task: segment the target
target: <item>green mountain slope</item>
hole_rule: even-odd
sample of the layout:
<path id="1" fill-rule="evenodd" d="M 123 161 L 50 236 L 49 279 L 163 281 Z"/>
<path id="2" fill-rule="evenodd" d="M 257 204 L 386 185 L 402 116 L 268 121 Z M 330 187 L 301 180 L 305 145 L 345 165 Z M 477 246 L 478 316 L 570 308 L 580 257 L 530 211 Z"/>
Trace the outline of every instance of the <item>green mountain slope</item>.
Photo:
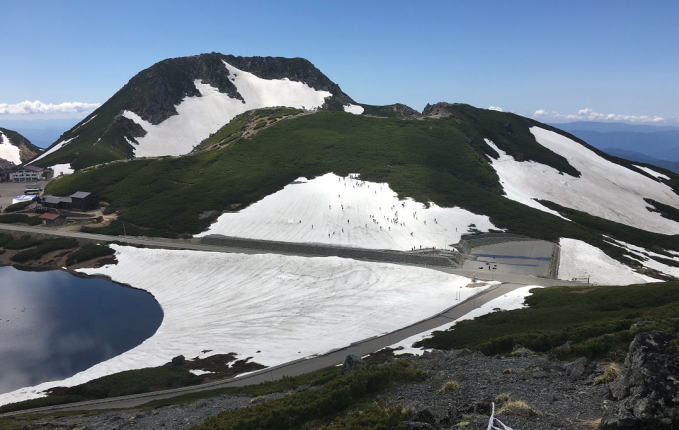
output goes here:
<path id="1" fill-rule="evenodd" d="M 178 158 L 143 159 L 90 168 L 51 183 L 47 191 L 58 194 L 68 194 L 77 190 L 93 191 L 110 204 L 109 211 L 119 211 L 119 221 L 105 231 L 116 234 L 122 233 L 122 222 L 126 222 L 126 231 L 131 234 L 187 235 L 203 231 L 222 211 L 243 207 L 279 190 L 300 176 L 313 177 L 331 172 L 341 175 L 358 172 L 365 181 L 386 182 L 403 198 L 409 197 L 422 202 L 434 202 L 442 207 L 459 206 L 475 213 L 488 215 L 495 226 L 514 232 L 551 240 L 568 237 L 584 240 L 631 264 L 619 248 L 611 246 L 603 240 L 602 233 L 643 246 L 662 244 L 665 248 L 679 250 L 678 238 L 643 231 L 571 210 L 571 218 L 581 213 L 582 222 L 571 222 L 505 198 L 497 176 L 486 157 L 494 152 L 481 137 L 490 137 L 499 147 L 518 158 L 540 161 L 562 171 L 579 174 L 567 161 L 537 143 L 527 128 L 540 123 L 516 115 L 479 109 L 466 105 L 447 105 L 447 114 L 408 120 L 353 115 L 341 112 L 324 111 L 296 116 L 275 122 L 271 110 L 247 114 L 218 132 L 204 143 L 208 149 Z M 256 133 L 244 138 L 239 136 L 247 123 L 266 123 Z"/>

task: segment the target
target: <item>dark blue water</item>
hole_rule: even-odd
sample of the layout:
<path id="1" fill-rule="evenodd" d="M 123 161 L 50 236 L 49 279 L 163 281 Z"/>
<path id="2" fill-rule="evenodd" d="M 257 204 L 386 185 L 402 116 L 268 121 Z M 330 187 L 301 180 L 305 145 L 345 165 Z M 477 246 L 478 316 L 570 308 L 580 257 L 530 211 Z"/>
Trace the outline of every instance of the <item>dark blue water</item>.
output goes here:
<path id="1" fill-rule="evenodd" d="M 143 291 L 121 286 L 105 280 L 89 278 L 81 278 L 62 271 L 47 271 L 43 272 L 23 271 L 10 267 L 0 267 L 0 394 L 22 387 L 71 376 L 93 365 L 133 348 L 155 333 L 161 322 L 163 315 L 161 307 L 151 295 Z"/>

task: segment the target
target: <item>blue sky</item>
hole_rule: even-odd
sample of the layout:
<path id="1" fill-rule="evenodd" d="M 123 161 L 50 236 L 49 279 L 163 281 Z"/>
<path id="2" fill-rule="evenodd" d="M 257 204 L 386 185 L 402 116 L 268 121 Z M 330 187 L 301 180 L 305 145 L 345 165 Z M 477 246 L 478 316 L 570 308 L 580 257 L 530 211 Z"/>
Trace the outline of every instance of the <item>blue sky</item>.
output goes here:
<path id="1" fill-rule="evenodd" d="M 420 110 L 429 101 L 465 102 L 482 107 L 496 106 L 529 116 L 541 108 L 545 120 L 565 119 L 603 119 L 597 115 L 612 114 L 611 119 L 635 121 L 663 118 L 665 123 L 679 124 L 679 2 L 673 1 L 412 1 L 239 1 L 7 1 L 2 4 L 0 87 L 0 120 L 3 108 L 29 99 L 47 103 L 102 103 L 139 71 L 165 58 L 215 51 L 240 55 L 302 56 L 310 60 L 357 101 L 371 104 L 406 103 Z"/>

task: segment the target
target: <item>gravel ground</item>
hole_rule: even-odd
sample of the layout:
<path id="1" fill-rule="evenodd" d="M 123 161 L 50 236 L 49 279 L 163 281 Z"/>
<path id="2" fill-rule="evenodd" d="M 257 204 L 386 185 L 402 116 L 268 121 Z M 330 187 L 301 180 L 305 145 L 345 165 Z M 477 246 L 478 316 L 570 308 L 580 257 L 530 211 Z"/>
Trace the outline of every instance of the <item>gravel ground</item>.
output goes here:
<path id="1" fill-rule="evenodd" d="M 161 429 L 187 429 L 204 421 L 207 417 L 215 415 L 222 411 L 236 409 L 248 406 L 255 401 L 284 397 L 285 393 L 277 393 L 269 395 L 253 398 L 246 396 L 222 395 L 185 404 L 167 406 L 149 410 L 136 410 L 112 411 L 94 415 L 87 415 L 45 420 L 37 420 L 23 427 L 28 430 L 49 429 L 61 428 L 83 430 L 138 430 Z"/>
<path id="2" fill-rule="evenodd" d="M 573 364 L 548 359 L 540 355 L 532 355 L 501 357 L 487 357 L 481 354 L 467 351 L 435 351 L 413 359 L 417 366 L 427 373 L 427 379 L 421 383 L 402 386 L 382 397 L 385 402 L 401 405 L 416 412 L 415 420 L 430 423 L 433 428 L 454 429 L 486 429 L 490 413 L 490 403 L 495 400 L 498 410 L 502 403 L 498 396 L 525 401 L 536 413 L 525 411 L 496 415 L 506 425 L 516 430 L 545 429 L 592 429 L 592 421 L 602 417 L 602 402 L 607 390 L 605 385 L 592 384 L 593 375 L 598 374 L 597 369 L 579 369 Z M 447 381 L 455 381 L 460 385 L 447 391 L 441 390 Z"/>
<path id="3" fill-rule="evenodd" d="M 594 385 L 592 379 L 601 372 L 602 367 L 589 364 L 583 359 L 572 363 L 550 360 L 544 356 L 527 353 L 505 357 L 488 357 L 478 353 L 463 350 L 429 352 L 420 357 L 408 357 L 428 376 L 423 382 L 400 386 L 380 395 L 378 401 L 400 405 L 415 412 L 410 429 L 445 429 L 486 430 L 490 412 L 490 405 L 494 400 L 499 411 L 503 402 L 498 396 L 525 402 L 535 411 L 519 410 L 512 413 L 502 412 L 497 416 L 505 424 L 515 430 L 576 429 L 594 429 L 592 422 L 602 416 L 602 403 L 607 391 L 606 385 Z M 50 429 L 63 428 L 85 430 L 187 429 L 222 411 L 245 407 L 259 400 L 282 397 L 290 393 L 276 393 L 254 399 L 247 396 L 222 395 L 185 404 L 161 407 L 151 410 L 132 410 L 103 412 L 99 414 L 37 420 L 24 425 L 24 429 Z M 441 391 L 443 385 L 453 380 L 460 385 L 446 391 Z"/>

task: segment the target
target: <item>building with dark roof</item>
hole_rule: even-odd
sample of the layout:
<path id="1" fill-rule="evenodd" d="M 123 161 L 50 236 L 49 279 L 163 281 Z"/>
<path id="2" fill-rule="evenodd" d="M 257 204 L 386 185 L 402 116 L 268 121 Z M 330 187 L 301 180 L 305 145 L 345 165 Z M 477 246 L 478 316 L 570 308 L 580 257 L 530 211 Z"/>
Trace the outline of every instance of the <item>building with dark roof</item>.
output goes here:
<path id="1" fill-rule="evenodd" d="M 70 209 L 84 211 L 95 209 L 98 205 L 98 201 L 92 193 L 88 192 L 78 191 L 67 197 L 62 197 L 51 195 L 43 195 L 40 201 L 42 206 L 46 208 L 59 209 Z"/>
<path id="2" fill-rule="evenodd" d="M 40 202 L 43 207 L 51 208 L 56 209 L 71 209 L 72 205 L 72 201 L 71 197 L 62 197 L 51 195 L 45 195 L 41 198 Z"/>
<path id="3" fill-rule="evenodd" d="M 89 192 L 78 191 L 78 192 L 73 193 L 70 197 L 72 201 L 72 208 L 85 211 L 95 209 L 98 203 L 93 194 Z"/>

